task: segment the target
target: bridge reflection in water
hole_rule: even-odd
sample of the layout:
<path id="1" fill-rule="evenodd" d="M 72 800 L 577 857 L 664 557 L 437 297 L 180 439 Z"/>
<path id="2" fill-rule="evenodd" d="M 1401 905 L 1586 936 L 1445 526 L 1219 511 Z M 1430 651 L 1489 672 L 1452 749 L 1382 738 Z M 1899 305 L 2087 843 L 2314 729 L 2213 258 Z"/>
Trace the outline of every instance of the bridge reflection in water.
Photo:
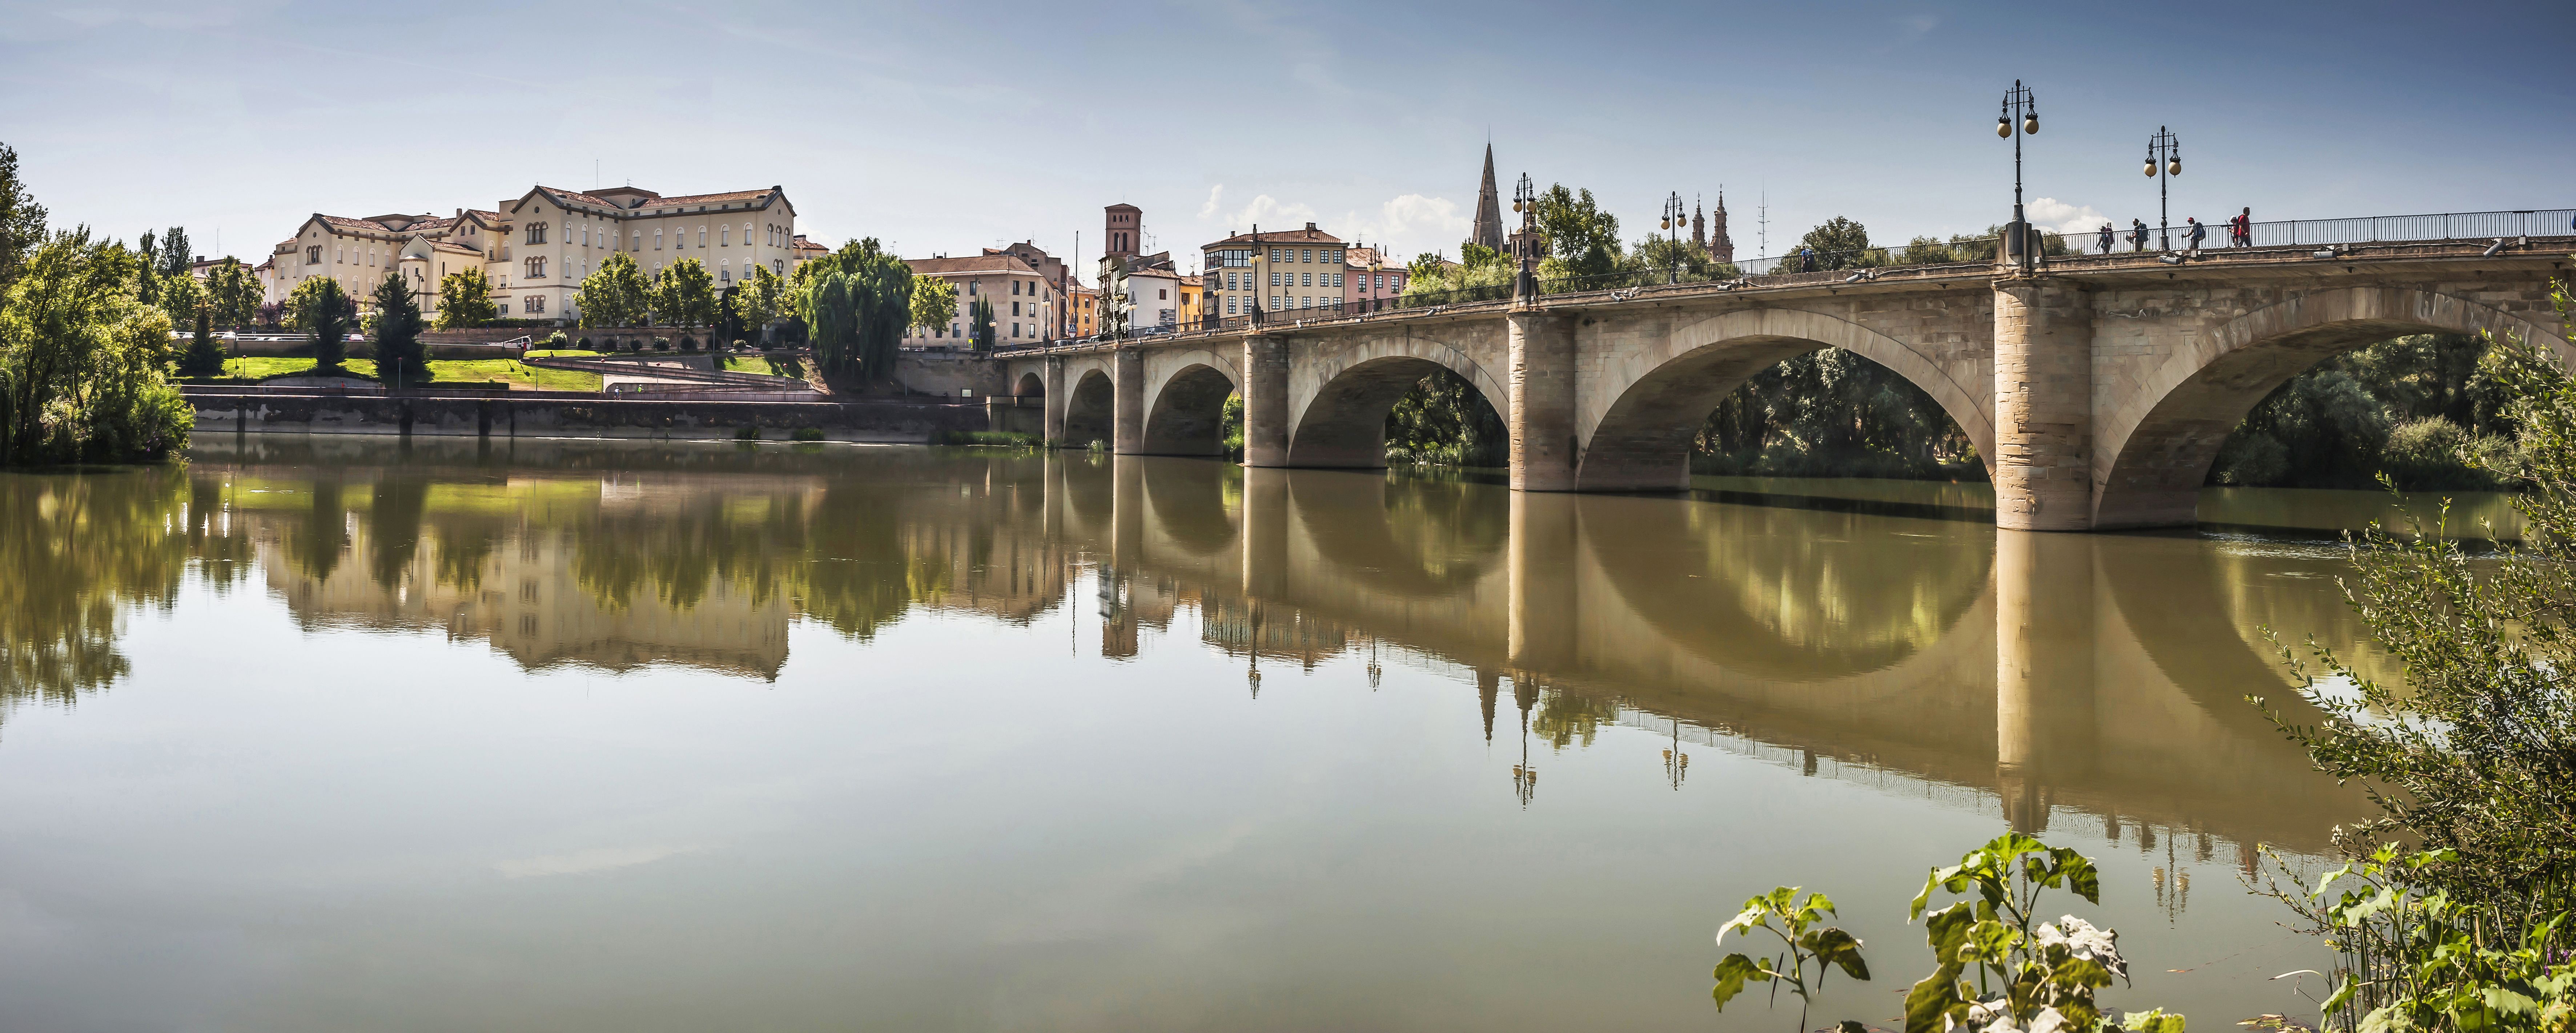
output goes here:
<path id="1" fill-rule="evenodd" d="M 1570 929 L 1531 947 L 1580 986 L 1642 986 L 1681 1013 L 1705 1015 L 1706 937 L 1725 905 L 1783 878 L 1832 888 L 1868 936 L 1913 943 L 1895 920 L 1916 865 L 2008 823 L 2099 852 L 2106 837 L 2147 857 L 2110 857 L 2104 908 L 2158 965 L 2190 965 L 2274 935 L 2267 919 L 2208 911 L 2171 924 L 2139 921 L 2145 900 L 2179 911 L 2192 868 L 2224 869 L 2257 840 L 2311 852 L 2367 802 L 2314 773 L 2241 696 L 2292 697 L 2259 628 L 2348 648 L 2358 636 L 2331 583 L 2345 561 L 2333 545 L 2189 535 L 2050 535 L 2000 531 L 1987 523 L 1619 496 L 1524 493 L 1442 477 L 1235 467 L 1210 460 L 827 446 L 213 438 L 185 468 L 0 477 L 0 764 L 31 772 L 93 726 L 115 741 L 125 719 L 196 705 L 188 736 L 235 707 L 263 722 L 244 734 L 305 772 L 348 760 L 310 752 L 344 726 L 400 744 L 424 734 L 375 714 L 468 713 L 497 732 L 445 728 L 508 786 L 459 796 L 545 828 L 566 795 L 558 763 L 606 772 L 654 802 L 633 804 L 636 825 L 684 838 L 721 825 L 659 811 L 668 793 L 769 800 L 774 751 L 810 774 L 797 784 L 861 786 L 778 820 L 785 840 L 722 840 L 794 877 L 774 896 L 680 867 L 620 902 L 727 899 L 791 926 L 819 912 L 888 920 L 886 941 L 939 937 L 948 958 L 1017 943 L 1018 891 L 1083 895 L 1087 871 L 1118 884 L 1154 850 L 1178 851 L 1210 897 L 1160 881 L 1070 909 L 1066 922 L 1186 926 L 1194 913 L 1255 916 L 1237 950 L 1289 927 L 1330 955 L 1526 1009 L 1535 1001 L 1499 960 L 1418 967 L 1441 943 Z M 329 681 L 336 656 L 407 655 L 423 668 L 319 697 L 208 683 L 151 657 L 201 659 L 283 615 L 309 634 L 259 639 L 279 678 Z M 2146 972 L 2140 999 L 2279 1010 L 2261 982 L 2242 959 L 2189 985 Z M 683 769 L 572 733 L 599 720 L 659 731 Z M 588 695 L 561 671 L 648 672 L 559 720 L 515 706 Z M 497 842 L 487 827 L 405 811 L 439 837 L 503 858 L 554 853 Z M 406 800 L 417 771 L 368 758 L 348 799 Z M 166 792 L 222 825 L 312 806 L 292 793 L 250 808 Z M 1119 940 L 1110 968 L 1145 957 L 1159 993 L 1190 960 Z M 117 704 L 30 728 L 15 703 L 73 704 L 106 691 Z M 931 1013 L 957 1000 L 953 983 L 906 997 L 896 980 L 878 988 Z M 1597 995 L 1563 990 L 1543 1024 L 1561 1028 Z M 1534 882 L 1582 890 L 1516 901 L 1512 922 L 1490 911 Z M 1310 1013 L 1318 1026 L 1378 1012 L 1374 1000 Z M 1651 900 L 1603 910 L 1598 889 L 1632 884 Z M 464 941 L 426 936 L 425 960 L 475 955 Z M 776 684 L 751 707 L 720 689 Z M 132 886 L 110 878 L 83 892 L 108 900 Z M 283 890 L 258 899 L 260 910 L 306 903 Z M 524 757 L 497 742 L 554 735 Z M 241 759 L 204 776 L 232 791 Z M 1009 745 L 960 744 L 946 723 Z M 339 857 L 336 840 L 298 839 L 318 856 Z"/>
<path id="2" fill-rule="evenodd" d="M 1360 649 L 1376 661 L 1472 671 L 1489 739 L 1504 692 L 1551 744 L 1621 721 L 1866 780 L 1901 778 L 1976 795 L 2019 828 L 2037 831 L 2081 813 L 2116 831 L 2142 824 L 2314 850 L 2335 818 L 2363 813 L 2358 798 L 2315 776 L 2242 696 L 2296 701 L 2259 628 L 2351 647 L 2358 634 L 2330 587 L 2342 559 L 2332 548 L 2166 536 L 2069 536 L 2003 531 L 1977 523 L 1627 497 L 1519 493 L 1450 479 L 1239 467 L 1195 459 L 910 451 L 834 453 L 606 444 L 391 443 L 208 439 L 187 473 L 64 481 L 52 492 L 16 490 L 12 540 L 50 533 L 35 510 L 82 492 L 88 542 L 137 553 L 18 582 L 20 623 L 76 609 L 83 578 L 130 577 L 144 554 L 245 578 L 251 565 L 305 626 L 415 629 L 486 641 L 527 668 L 677 664 L 767 681 L 787 663 L 790 624 L 805 619 L 862 639 L 914 609 L 969 612 L 1024 626 L 1072 605 L 1096 614 L 1099 655 L 1133 657 L 1189 612 L 1204 643 L 1241 659 L 1247 682 Z M 59 654 L 88 660 L 24 673 L 13 694 L 64 696 L 114 681 L 113 637 Z M 106 595 L 148 597 L 177 567 Z M 30 626 L 19 639 L 69 634 Z"/>

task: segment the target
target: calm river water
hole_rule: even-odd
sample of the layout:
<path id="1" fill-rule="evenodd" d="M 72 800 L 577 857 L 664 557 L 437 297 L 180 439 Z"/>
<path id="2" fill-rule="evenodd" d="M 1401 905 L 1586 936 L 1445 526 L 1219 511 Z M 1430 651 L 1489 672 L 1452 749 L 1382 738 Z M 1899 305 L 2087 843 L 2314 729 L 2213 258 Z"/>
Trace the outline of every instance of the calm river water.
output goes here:
<path id="1" fill-rule="evenodd" d="M 1797 485 L 1712 483 L 1701 498 L 1518 496 L 1473 480 L 1237 468 L 1209 461 L 850 446 L 216 438 L 185 467 L 0 479 L 0 1030 L 823 1030 L 1788 1029 L 1797 1013 L 1749 995 L 1718 1016 L 1708 1000 L 1714 929 L 1751 893 L 1788 883 L 1831 892 L 1879 980 L 1831 984 L 1817 1024 L 1846 1015 L 1895 1026 L 1903 989 L 1931 966 L 1905 910 L 1925 871 L 2014 826 L 2098 857 L 2103 904 L 2060 906 L 2118 927 L 2137 979 L 2113 1004 L 2185 1010 L 2196 1028 L 2304 1006 L 2277 974 L 2324 961 L 2239 879 L 2255 842 L 2312 857 L 2367 802 L 2317 775 L 2241 696 L 2293 697 L 2261 629 L 2352 647 L 2359 630 L 2336 596 L 2341 548 L 2312 536 L 2234 533 L 2032 537 L 1974 520 L 1975 488 L 1864 486 L 1802 509 L 1728 500 L 1809 492 Z M 2241 496 L 2242 526 L 2281 526 L 2315 505 Z"/>

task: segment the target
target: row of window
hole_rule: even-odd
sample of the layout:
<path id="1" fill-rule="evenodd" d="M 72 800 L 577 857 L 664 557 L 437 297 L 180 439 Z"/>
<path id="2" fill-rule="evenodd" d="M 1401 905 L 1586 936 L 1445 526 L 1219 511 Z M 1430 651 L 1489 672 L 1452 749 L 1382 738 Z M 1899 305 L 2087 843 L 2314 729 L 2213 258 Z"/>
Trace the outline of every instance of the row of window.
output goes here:
<path id="1" fill-rule="evenodd" d="M 1282 294 L 1270 295 L 1268 306 L 1264 311 L 1281 311 L 1300 308 L 1342 308 L 1344 301 L 1339 296 L 1293 296 Z M 1252 311 L 1252 299 L 1236 296 L 1228 296 L 1225 300 L 1225 312 L 1229 315 L 1245 314 Z"/>
<path id="2" fill-rule="evenodd" d="M 597 231 L 596 246 L 617 249 L 622 242 L 631 251 L 645 250 L 643 234 L 640 228 L 630 235 L 607 229 Z M 593 228 L 585 224 L 567 229 L 566 244 L 585 247 L 594 246 Z M 532 222 L 525 227 L 525 243 L 530 244 L 547 244 L 551 231 L 550 223 Z M 713 226 L 714 247 L 732 247 L 733 228 L 728 224 Z M 784 246 L 790 233 L 787 227 L 772 225 L 766 228 L 770 246 Z M 696 247 L 709 247 L 710 227 L 702 224 L 696 228 Z M 684 227 L 674 233 L 671 247 L 689 247 L 689 230 Z M 740 227 L 743 244 L 748 247 L 755 225 L 747 222 Z M 653 248 L 664 249 L 664 229 L 656 227 L 653 232 Z"/>

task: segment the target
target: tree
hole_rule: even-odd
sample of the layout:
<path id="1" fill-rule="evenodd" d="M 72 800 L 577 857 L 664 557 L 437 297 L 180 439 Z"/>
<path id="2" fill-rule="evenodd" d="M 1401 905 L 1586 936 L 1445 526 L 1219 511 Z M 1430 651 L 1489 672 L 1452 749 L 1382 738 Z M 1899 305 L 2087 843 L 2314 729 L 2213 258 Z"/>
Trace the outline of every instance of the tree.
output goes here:
<path id="1" fill-rule="evenodd" d="M 813 270 L 798 309 L 807 322 L 818 364 L 827 376 L 873 380 L 889 375 L 904 331 L 911 323 L 912 274 L 903 260 L 883 250 L 874 237 L 850 242 L 830 257 L 815 260 L 798 271 Z"/>
<path id="2" fill-rule="evenodd" d="M 1554 275 L 1586 276 L 1615 272 L 1621 251 L 1618 218 L 1600 209 L 1588 187 L 1577 192 L 1557 183 L 1541 194 L 1537 201 L 1537 226 L 1547 242 L 1557 267 Z"/>
<path id="3" fill-rule="evenodd" d="M 294 313 L 297 327 L 307 334 L 313 345 L 318 371 L 338 371 L 345 359 L 345 340 L 354 310 L 354 301 L 341 288 L 337 280 L 327 276 L 314 276 L 301 283 L 289 298 L 289 309 Z"/>
<path id="4" fill-rule="evenodd" d="M 200 304 L 194 313 L 195 330 L 189 345 L 178 360 L 178 370 L 183 376 L 208 377 L 221 375 L 225 355 L 223 348 L 213 334 L 211 304 Z"/>
<path id="5" fill-rule="evenodd" d="M 953 282 L 923 276 L 913 281 L 909 306 L 910 326 L 927 328 L 944 328 L 955 319 L 957 312 L 957 293 Z"/>
<path id="6" fill-rule="evenodd" d="M 160 260 L 157 271 L 164 282 L 173 282 L 182 277 L 192 278 L 191 273 L 194 257 L 191 252 L 191 240 L 184 227 L 174 226 L 168 228 L 162 238 Z"/>
<path id="7" fill-rule="evenodd" d="M 1813 250 L 1817 270 L 1837 270 L 1882 264 L 1879 257 L 1868 252 L 1871 246 L 1865 226 L 1843 216 L 1837 216 L 1805 233 L 1797 248 Z"/>
<path id="8" fill-rule="evenodd" d="M 236 329 L 250 325 L 256 317 L 261 293 L 257 280 L 248 267 L 236 261 L 228 261 L 213 267 L 205 285 L 213 323 Z"/>
<path id="9" fill-rule="evenodd" d="M 492 299 L 489 279 L 480 267 L 471 267 L 441 278 L 439 313 L 437 323 L 439 329 L 460 329 L 481 326 L 497 317 L 497 308 Z"/>
<path id="10" fill-rule="evenodd" d="M 678 326 L 704 326 L 712 321 L 715 304 L 712 279 L 701 262 L 694 258 L 683 258 L 664 269 L 655 281 L 651 308 L 658 322 Z"/>
<path id="11" fill-rule="evenodd" d="M 782 318 L 787 308 L 786 281 L 766 266 L 755 266 L 746 283 L 738 289 L 737 311 L 757 342 L 769 326 Z"/>
<path id="12" fill-rule="evenodd" d="M 16 279 L 0 298 L 0 462 L 128 461 L 159 457 L 182 445 L 194 413 L 166 378 L 172 356 L 167 314 L 138 300 L 133 286 L 141 268 L 137 255 L 82 228 L 54 235 L 23 260 Z"/>
<path id="13" fill-rule="evenodd" d="M 0 291 L 4 291 L 16 280 L 25 261 L 45 242 L 47 210 L 36 203 L 21 179 L 17 151 L 0 143 Z"/>
<path id="14" fill-rule="evenodd" d="M 652 286 L 629 255 L 623 251 L 610 254 L 580 283 L 574 302 L 585 328 L 637 326 L 648 312 L 648 297 Z"/>
<path id="15" fill-rule="evenodd" d="M 193 277 L 183 272 L 177 277 L 164 279 L 156 303 L 163 309 L 174 326 L 188 325 L 195 320 L 197 311 L 208 302 L 207 292 Z"/>
<path id="16" fill-rule="evenodd" d="M 996 340 L 995 310 L 989 298 L 978 296 L 970 307 L 969 333 L 972 346 L 977 350 L 991 350 Z"/>
<path id="17" fill-rule="evenodd" d="M 389 271 L 373 293 L 376 354 L 380 379 L 390 379 L 399 384 L 425 381 L 431 378 L 426 362 L 425 348 L 419 338 L 425 325 L 422 312 L 409 284 L 399 271 Z"/>

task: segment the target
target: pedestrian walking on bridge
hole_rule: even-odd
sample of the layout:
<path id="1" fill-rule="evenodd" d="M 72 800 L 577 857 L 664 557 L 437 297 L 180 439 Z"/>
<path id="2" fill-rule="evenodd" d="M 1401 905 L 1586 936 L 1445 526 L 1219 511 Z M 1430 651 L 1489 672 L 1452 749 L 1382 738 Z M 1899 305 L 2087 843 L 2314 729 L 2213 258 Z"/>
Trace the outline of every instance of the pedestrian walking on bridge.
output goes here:
<path id="1" fill-rule="evenodd" d="M 2148 233 L 2146 226 L 2141 218 L 2133 218 L 2133 228 L 2128 237 L 2133 245 L 2133 252 L 2143 252 Z"/>
<path id="2" fill-rule="evenodd" d="M 2189 242 L 2189 252 L 2192 257 L 2198 257 L 2201 247 L 2207 236 L 2206 226 L 2197 222 L 2196 217 L 2186 217 L 2189 228 L 2187 238 Z"/>
<path id="3" fill-rule="evenodd" d="M 2100 226 L 2098 245 L 2101 254 L 2107 255 L 2113 249 L 2115 233 L 2111 223 L 2106 222 Z"/>
<path id="4" fill-rule="evenodd" d="M 2232 238 L 2232 245 L 2238 247 L 2251 247 L 2251 234 L 2250 205 L 2240 210 L 2240 215 L 2231 220 Z"/>

